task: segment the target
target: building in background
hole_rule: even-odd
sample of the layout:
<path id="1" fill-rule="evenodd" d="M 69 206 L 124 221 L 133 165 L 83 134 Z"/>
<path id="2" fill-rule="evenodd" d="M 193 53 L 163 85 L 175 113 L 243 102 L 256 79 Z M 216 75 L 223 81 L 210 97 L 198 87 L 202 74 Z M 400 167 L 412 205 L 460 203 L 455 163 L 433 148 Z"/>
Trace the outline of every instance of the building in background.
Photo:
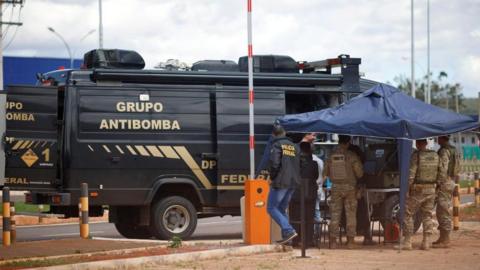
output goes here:
<path id="1" fill-rule="evenodd" d="M 66 58 L 40 57 L 30 57 L 8 56 L 4 56 L 3 59 L 4 85 L 3 90 L 7 85 L 18 84 L 35 85 L 36 81 L 36 74 L 61 69 L 70 68 L 70 59 Z M 74 68 L 80 68 L 83 62 L 83 59 L 74 59 Z"/>

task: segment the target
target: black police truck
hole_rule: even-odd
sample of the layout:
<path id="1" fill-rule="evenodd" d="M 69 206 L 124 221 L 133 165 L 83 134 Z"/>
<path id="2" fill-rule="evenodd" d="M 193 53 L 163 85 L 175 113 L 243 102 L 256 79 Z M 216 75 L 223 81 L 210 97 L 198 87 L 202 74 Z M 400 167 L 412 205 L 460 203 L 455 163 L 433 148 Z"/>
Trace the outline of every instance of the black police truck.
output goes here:
<path id="1" fill-rule="evenodd" d="M 246 57 L 240 57 L 238 64 L 231 61 L 201 61 L 189 71 L 144 70 L 144 61 L 137 52 L 118 50 L 93 50 L 85 55 L 85 69 L 68 71 L 65 82 L 44 86 L 9 86 L 7 90 L 6 132 L 3 137 L 3 145 L 6 155 L 6 185 L 12 189 L 28 191 L 27 202 L 35 204 L 49 204 L 52 212 L 69 217 L 78 216 L 78 202 L 81 183 L 88 183 L 90 200 L 90 216 L 101 216 L 103 209 L 108 206 L 110 220 L 124 237 L 169 239 L 175 235 L 186 238 L 194 232 L 198 217 L 240 215 L 239 203 L 249 171 L 248 122 L 248 106 Z M 291 113 L 314 111 L 339 104 L 376 84 L 359 76 L 360 59 L 345 55 L 322 61 L 298 63 L 288 56 L 260 55 L 254 57 L 256 161 L 258 165 L 276 117 Z M 338 75 L 332 72 L 337 67 Z"/>

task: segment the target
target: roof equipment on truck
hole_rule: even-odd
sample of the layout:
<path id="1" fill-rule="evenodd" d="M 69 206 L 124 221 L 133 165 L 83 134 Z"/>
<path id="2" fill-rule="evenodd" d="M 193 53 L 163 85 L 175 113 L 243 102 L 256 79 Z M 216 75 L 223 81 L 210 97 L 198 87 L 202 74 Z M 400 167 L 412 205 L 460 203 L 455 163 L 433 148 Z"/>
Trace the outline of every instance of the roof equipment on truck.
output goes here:
<path id="1" fill-rule="evenodd" d="M 141 55 L 134 51 L 129 50 L 109 49 L 98 49 L 87 52 L 84 56 L 84 64 L 87 69 L 98 68 L 104 68 L 111 69 L 115 68 L 120 69 L 143 69 L 145 66 L 145 62 Z"/>

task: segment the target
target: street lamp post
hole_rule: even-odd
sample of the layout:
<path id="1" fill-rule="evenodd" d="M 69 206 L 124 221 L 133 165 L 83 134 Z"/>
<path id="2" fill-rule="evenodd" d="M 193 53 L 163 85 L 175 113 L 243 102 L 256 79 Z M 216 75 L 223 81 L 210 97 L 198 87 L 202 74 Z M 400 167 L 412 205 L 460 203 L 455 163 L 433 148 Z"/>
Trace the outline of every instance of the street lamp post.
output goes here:
<path id="1" fill-rule="evenodd" d="M 51 27 L 48 27 L 48 30 L 57 36 L 64 44 L 68 52 L 70 59 L 70 68 L 73 68 L 73 56 L 70 47 L 63 37 Z"/>
<path id="2" fill-rule="evenodd" d="M 88 32 L 80 39 L 78 44 L 79 44 L 85 40 L 85 39 L 96 31 L 95 29 L 92 29 Z M 76 54 L 76 51 L 78 50 L 74 49 L 72 55 L 74 58 Z"/>
<path id="3" fill-rule="evenodd" d="M 73 69 L 74 65 L 74 58 L 76 50 L 71 51 L 70 47 L 63 37 L 51 27 L 48 27 L 49 32 L 50 31 L 58 37 L 64 44 L 67 49 L 70 59 L 70 68 Z M 92 29 L 84 35 L 79 41 L 79 43 L 83 42 L 85 39 L 96 31 L 95 29 Z"/>

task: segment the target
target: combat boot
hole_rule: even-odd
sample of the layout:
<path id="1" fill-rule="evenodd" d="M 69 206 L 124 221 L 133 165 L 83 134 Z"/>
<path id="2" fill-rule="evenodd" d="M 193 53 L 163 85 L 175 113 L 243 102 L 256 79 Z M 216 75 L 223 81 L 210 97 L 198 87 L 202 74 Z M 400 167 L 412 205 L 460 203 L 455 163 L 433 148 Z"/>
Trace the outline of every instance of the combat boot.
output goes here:
<path id="1" fill-rule="evenodd" d="M 348 237 L 347 235 L 347 241 L 346 245 L 347 249 L 354 249 L 355 247 L 354 237 Z"/>
<path id="2" fill-rule="evenodd" d="M 450 245 L 450 232 L 448 231 L 442 231 L 444 230 L 440 231 L 442 240 L 438 243 L 433 243 L 432 247 L 435 248 L 448 248 Z"/>
<path id="3" fill-rule="evenodd" d="M 421 249 L 424 250 L 429 250 L 431 245 L 430 240 L 430 235 L 426 234 L 423 235 L 423 240 L 421 245 Z"/>
<path id="4" fill-rule="evenodd" d="M 432 243 L 432 247 L 438 247 L 437 245 L 441 244 L 444 240 L 445 236 L 445 232 L 444 230 L 440 230 L 440 235 L 438 239 L 434 242 Z"/>
<path id="5" fill-rule="evenodd" d="M 337 247 L 337 242 L 335 237 L 329 237 L 329 248 L 332 249 L 336 249 Z"/>
<path id="6" fill-rule="evenodd" d="M 402 250 L 412 250 L 412 244 L 410 236 L 405 236 L 405 237 L 402 244 L 400 245 L 395 245 L 394 247 L 395 249 L 399 249 L 401 247 Z"/>

